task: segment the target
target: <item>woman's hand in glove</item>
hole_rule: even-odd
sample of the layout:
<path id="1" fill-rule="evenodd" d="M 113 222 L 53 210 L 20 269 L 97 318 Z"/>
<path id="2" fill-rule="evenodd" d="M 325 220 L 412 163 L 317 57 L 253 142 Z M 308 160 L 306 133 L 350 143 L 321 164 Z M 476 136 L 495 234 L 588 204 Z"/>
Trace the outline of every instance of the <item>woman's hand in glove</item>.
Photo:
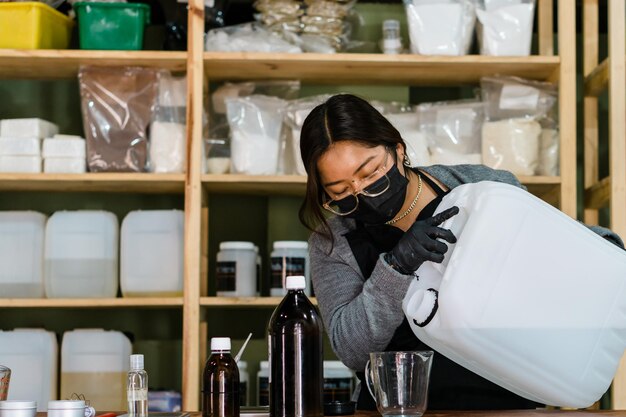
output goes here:
<path id="1" fill-rule="evenodd" d="M 436 239 L 441 239 L 451 243 L 456 243 L 457 239 L 450 230 L 439 227 L 439 225 L 459 213 L 459 208 L 454 206 L 436 215 L 423 220 L 417 221 L 408 229 L 398 243 L 389 253 L 385 255 L 385 260 L 395 269 L 399 272 L 407 275 L 414 272 L 426 261 L 430 261 L 440 263 L 444 260 L 444 255 L 448 249 L 448 245 Z"/>

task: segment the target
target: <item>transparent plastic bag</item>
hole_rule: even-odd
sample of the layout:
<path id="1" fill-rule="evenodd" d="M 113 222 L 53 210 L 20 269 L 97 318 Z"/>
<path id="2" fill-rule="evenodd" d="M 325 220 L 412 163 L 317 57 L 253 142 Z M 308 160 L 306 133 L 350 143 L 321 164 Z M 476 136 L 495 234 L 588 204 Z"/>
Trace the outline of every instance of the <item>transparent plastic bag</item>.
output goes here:
<path id="1" fill-rule="evenodd" d="M 150 171 L 157 173 L 181 173 L 185 171 L 186 154 L 186 77 L 173 77 L 168 71 L 162 71 L 159 83 L 158 100 L 150 127 L 150 143 L 149 147 L 150 165 Z"/>
<path id="2" fill-rule="evenodd" d="M 411 50 L 413 54 L 430 55 L 451 55 L 455 56 L 467 54 L 471 45 L 476 18 L 475 4 L 474 0 L 404 0 L 408 24 Z"/>
<path id="3" fill-rule="evenodd" d="M 158 70 L 134 67 L 81 67 L 78 78 L 80 89 L 83 120 L 87 144 L 87 163 L 91 172 L 146 172 L 148 158 L 147 129 L 152 117 L 158 97 L 158 83 L 160 74 Z"/>
<path id="4" fill-rule="evenodd" d="M 559 134 L 557 127 L 553 125 L 549 125 L 547 126 L 542 126 L 542 129 L 539 144 L 539 158 L 537 170 L 537 175 L 548 176 L 559 176 L 559 159 L 560 155 Z"/>
<path id="5" fill-rule="evenodd" d="M 419 120 L 420 129 L 426 136 L 431 156 L 431 163 L 448 165 L 481 163 L 481 131 L 484 118 L 484 103 L 473 100 L 460 100 L 456 101 L 419 104 L 417 109 Z"/>
<path id="6" fill-rule="evenodd" d="M 295 99 L 299 93 L 301 84 L 299 80 L 284 80 L 279 81 L 265 81 L 234 83 L 226 82 L 215 90 L 211 95 L 212 103 L 212 112 L 218 114 L 226 114 L 226 99 L 230 98 L 250 96 L 251 95 L 263 95 L 276 97 L 287 100 Z"/>
<path id="7" fill-rule="evenodd" d="M 481 82 L 481 95 L 485 106 L 485 113 L 487 120 L 493 121 L 525 117 L 537 120 L 546 119 L 556 121 L 558 94 L 557 88 L 551 83 L 527 80 L 515 77 L 482 77 Z"/>
<path id="8" fill-rule="evenodd" d="M 482 145 L 483 164 L 492 168 L 509 171 L 516 175 L 535 176 L 539 162 L 539 153 L 542 130 L 540 123 L 530 118 L 518 118 L 487 122 L 483 124 Z"/>
<path id="9" fill-rule="evenodd" d="M 535 0 L 479 0 L 476 12 L 478 21 L 477 32 L 480 45 L 481 55 L 502 56 L 526 56 L 530 55 L 534 18 Z"/>
<path id="10" fill-rule="evenodd" d="M 390 122 L 400 133 L 406 145 L 406 152 L 410 165 L 414 167 L 431 165 L 431 160 L 426 135 L 420 129 L 419 119 L 416 111 L 409 106 L 400 106 L 396 109 L 401 111 L 385 111 L 385 116 Z M 393 108 L 395 103 L 390 103 L 389 107 Z"/>
<path id="11" fill-rule="evenodd" d="M 206 36 L 205 47 L 206 51 L 234 52 L 302 53 L 302 51 L 299 47 L 292 44 L 283 39 L 280 35 L 269 30 L 259 23 L 249 23 L 210 30 Z"/>
<path id="12" fill-rule="evenodd" d="M 280 33 L 284 39 L 298 46 L 304 51 L 313 52 L 330 53 L 346 49 L 350 44 L 349 38 L 351 30 L 350 18 L 355 1 L 310 0 L 302 1 L 278 0 L 259 0 L 254 4 L 259 13 L 258 20 L 267 26 L 270 30 Z"/>
<path id="13" fill-rule="evenodd" d="M 283 111 L 287 103 L 285 100 L 274 97 L 259 95 L 253 95 L 247 97 L 226 99 L 227 115 L 231 131 L 231 172 L 254 175 L 273 175 L 277 173 L 278 165 L 279 146 L 283 122 Z"/>
<path id="14" fill-rule="evenodd" d="M 286 127 L 285 142 L 281 149 L 281 154 L 280 159 L 283 160 L 284 173 L 287 174 L 307 175 L 305 167 L 301 157 L 300 146 L 300 138 L 302 126 L 306 118 L 314 108 L 328 100 L 332 95 L 319 95 L 290 101 L 284 109 L 284 119 Z"/>

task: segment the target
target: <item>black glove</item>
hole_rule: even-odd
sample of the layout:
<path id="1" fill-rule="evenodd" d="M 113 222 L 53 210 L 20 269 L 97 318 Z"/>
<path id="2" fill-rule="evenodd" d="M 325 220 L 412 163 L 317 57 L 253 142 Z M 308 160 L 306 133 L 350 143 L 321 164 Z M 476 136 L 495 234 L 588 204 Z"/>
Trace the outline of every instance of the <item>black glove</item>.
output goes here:
<path id="1" fill-rule="evenodd" d="M 398 243 L 385 257 L 388 263 L 399 272 L 408 275 L 414 272 L 426 261 L 430 261 L 440 263 L 444 260 L 444 254 L 448 251 L 448 246 L 444 243 L 435 239 L 439 238 L 451 243 L 456 243 L 457 239 L 450 230 L 445 229 L 437 226 L 459 213 L 459 208 L 454 206 L 436 215 L 423 220 L 417 221 L 408 229 Z"/>

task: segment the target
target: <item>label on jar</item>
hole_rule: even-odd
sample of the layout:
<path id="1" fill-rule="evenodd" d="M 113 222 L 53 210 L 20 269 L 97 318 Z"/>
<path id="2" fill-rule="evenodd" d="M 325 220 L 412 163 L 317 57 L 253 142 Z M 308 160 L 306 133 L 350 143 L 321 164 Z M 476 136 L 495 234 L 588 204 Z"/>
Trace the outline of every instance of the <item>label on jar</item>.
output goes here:
<path id="1" fill-rule="evenodd" d="M 269 377 L 258 377 L 258 392 L 259 396 L 258 403 L 259 406 L 269 406 Z"/>
<path id="2" fill-rule="evenodd" d="M 216 271 L 216 288 L 218 292 L 225 292 L 236 291 L 236 262 L 232 261 L 224 261 L 222 262 L 217 262 Z"/>
<path id="3" fill-rule="evenodd" d="M 240 381 L 239 388 L 240 402 L 240 406 L 247 406 L 247 382 L 245 381 Z"/>
<path id="4" fill-rule="evenodd" d="M 301 257 L 271 257 L 271 288 L 285 288 L 285 280 L 287 276 L 292 276 L 305 275 L 305 258 Z"/>
<path id="5" fill-rule="evenodd" d="M 324 403 L 330 403 L 336 401 L 344 402 L 348 402 L 351 400 L 352 378 L 324 378 Z"/>

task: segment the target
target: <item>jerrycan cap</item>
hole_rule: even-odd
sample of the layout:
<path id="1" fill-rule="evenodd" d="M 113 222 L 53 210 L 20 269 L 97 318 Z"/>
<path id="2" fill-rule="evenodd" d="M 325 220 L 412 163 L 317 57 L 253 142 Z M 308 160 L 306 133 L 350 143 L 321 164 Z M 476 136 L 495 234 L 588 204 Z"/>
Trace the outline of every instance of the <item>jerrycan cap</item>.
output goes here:
<path id="1" fill-rule="evenodd" d="M 286 278 L 286 282 L 285 286 L 287 290 L 294 290 L 305 289 L 306 287 L 306 281 L 304 276 L 287 276 Z"/>

